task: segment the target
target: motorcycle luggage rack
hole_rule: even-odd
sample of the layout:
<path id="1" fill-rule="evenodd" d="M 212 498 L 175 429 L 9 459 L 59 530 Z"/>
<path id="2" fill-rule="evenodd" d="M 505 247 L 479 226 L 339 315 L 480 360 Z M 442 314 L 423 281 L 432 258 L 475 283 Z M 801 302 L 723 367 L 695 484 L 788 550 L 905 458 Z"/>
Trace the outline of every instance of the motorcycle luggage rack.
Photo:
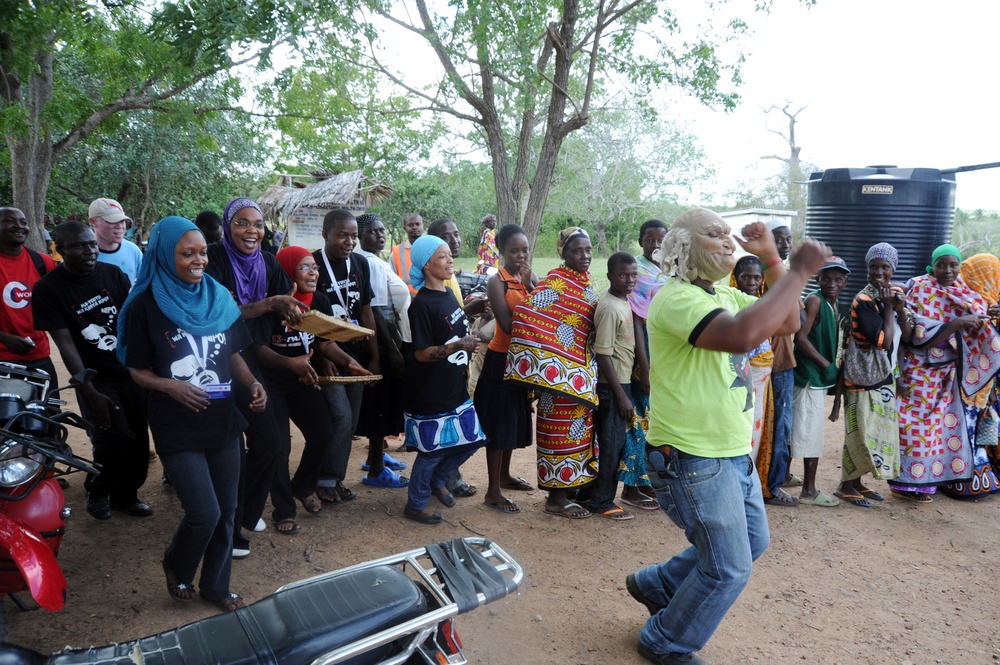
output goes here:
<path id="1" fill-rule="evenodd" d="M 441 622 L 515 591 L 523 579 L 523 569 L 512 557 L 490 540 L 482 537 L 467 537 L 423 547 L 298 581 L 281 587 L 278 592 L 329 578 L 341 576 L 378 566 L 402 566 L 403 571 L 410 569 L 433 595 L 439 606 L 418 617 L 366 637 L 322 655 L 311 661 L 311 665 L 335 665 L 376 648 L 408 636 L 412 636 L 399 653 L 379 661 L 379 665 L 400 665 L 410 659 L 421 644 L 434 633 Z M 446 582 L 435 579 L 435 575 L 441 577 L 443 572 L 434 561 L 434 547 L 451 554 L 450 558 L 460 576 L 472 581 L 472 592 L 455 589 Z M 483 563 L 493 572 L 484 570 Z M 453 594 L 462 596 L 454 600 Z M 467 586 L 458 581 L 457 586 Z"/>

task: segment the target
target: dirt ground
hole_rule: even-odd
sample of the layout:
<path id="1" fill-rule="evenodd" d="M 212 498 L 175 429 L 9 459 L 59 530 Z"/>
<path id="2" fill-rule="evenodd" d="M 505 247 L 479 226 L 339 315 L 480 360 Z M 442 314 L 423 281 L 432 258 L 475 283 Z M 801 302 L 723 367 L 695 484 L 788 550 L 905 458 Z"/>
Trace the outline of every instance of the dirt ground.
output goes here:
<path id="1" fill-rule="evenodd" d="M 1000 662 L 1000 633 L 994 628 L 1000 605 L 995 580 L 1000 543 L 1000 499 L 960 502 L 939 496 L 931 505 L 919 506 L 890 498 L 873 508 L 767 507 L 772 537 L 770 548 L 757 563 L 749 585 L 701 655 L 710 663 L 948 664 Z M 457 625 L 471 663 L 483 664 L 642 664 L 634 648 L 647 613 L 624 590 L 625 574 L 669 557 L 687 545 L 682 532 L 660 512 L 639 512 L 634 520 L 616 523 L 600 517 L 574 521 L 542 514 L 543 492 L 511 492 L 524 511 L 509 517 L 484 507 L 480 497 L 486 481 L 485 458 L 480 452 L 462 468 L 468 481 L 481 486 L 479 496 L 460 500 L 441 525 L 425 526 L 401 518 L 406 492 L 362 486 L 363 442 L 355 442 L 348 483 L 359 496 L 355 501 L 327 507 L 318 517 L 301 514 L 302 534 L 290 537 L 268 530 L 252 535 L 253 555 L 234 564 L 232 588 L 253 602 L 294 580 L 456 536 L 484 534 L 521 562 L 527 574 L 520 593 L 460 617 Z M 97 522 L 86 514 L 82 475 L 72 476 L 66 500 L 75 511 L 59 558 L 71 586 L 67 606 L 60 612 L 18 611 L 9 599 L 2 600 L 10 617 L 10 641 L 45 652 L 132 639 L 209 616 L 216 610 L 206 603 L 180 604 L 168 598 L 159 561 L 180 515 L 178 500 L 160 484 L 160 464 L 153 460 L 141 496 L 156 509 L 155 517 L 138 519 L 116 514 L 110 522 Z M 828 424 L 826 454 L 819 467 L 820 486 L 830 493 L 837 485 L 842 424 Z M 517 451 L 512 468 L 518 475 L 533 479 L 534 449 Z M 74 440 L 79 453 L 88 451 L 84 437 Z M 792 468 L 801 474 L 800 460 Z"/>

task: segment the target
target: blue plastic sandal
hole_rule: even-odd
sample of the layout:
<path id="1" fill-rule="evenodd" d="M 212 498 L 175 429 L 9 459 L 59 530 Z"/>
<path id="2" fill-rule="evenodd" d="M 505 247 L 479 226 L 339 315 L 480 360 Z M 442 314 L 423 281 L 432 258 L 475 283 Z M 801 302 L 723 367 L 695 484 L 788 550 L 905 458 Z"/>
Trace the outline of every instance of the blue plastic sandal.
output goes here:
<path id="1" fill-rule="evenodd" d="M 366 475 L 362 477 L 363 484 L 371 486 L 394 488 L 401 488 L 409 485 L 409 479 L 386 467 L 376 478 L 371 478 Z"/>
<path id="2" fill-rule="evenodd" d="M 407 463 L 396 459 L 392 457 L 387 453 L 383 452 L 383 461 L 384 467 L 396 471 L 400 471 L 405 469 L 409 466 Z M 363 471 L 370 471 L 370 465 L 366 462 L 361 467 Z"/>

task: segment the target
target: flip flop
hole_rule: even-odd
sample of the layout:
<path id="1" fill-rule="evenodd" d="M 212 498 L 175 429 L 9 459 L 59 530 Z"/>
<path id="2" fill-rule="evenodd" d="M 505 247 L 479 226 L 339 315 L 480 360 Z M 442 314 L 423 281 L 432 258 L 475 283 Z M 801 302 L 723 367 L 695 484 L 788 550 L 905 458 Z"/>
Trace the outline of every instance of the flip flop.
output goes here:
<path id="1" fill-rule="evenodd" d="M 860 494 L 869 499 L 876 501 L 884 501 L 884 496 L 878 492 L 872 489 L 866 487 L 865 489 L 858 490 Z"/>
<path id="2" fill-rule="evenodd" d="M 341 501 L 349 501 L 354 500 L 356 496 L 351 489 L 344 485 L 343 482 L 338 482 L 335 488 L 336 493 Z"/>
<path id="3" fill-rule="evenodd" d="M 615 521 L 624 521 L 633 519 L 634 515 L 617 506 L 614 507 L 605 511 L 599 511 L 597 514 Z"/>
<path id="4" fill-rule="evenodd" d="M 530 484 L 524 479 L 516 476 L 512 482 L 506 483 L 501 483 L 500 487 L 503 489 L 517 491 L 532 491 L 536 488 Z"/>
<path id="5" fill-rule="evenodd" d="M 645 498 L 636 500 L 628 499 L 623 497 L 619 500 L 624 504 L 643 510 L 651 511 L 659 509 L 659 505 L 657 501 L 651 498 Z"/>
<path id="6" fill-rule="evenodd" d="M 874 506 L 869 502 L 860 494 L 847 494 L 843 493 L 838 490 L 833 492 L 833 495 L 855 506 L 865 508 L 871 508 Z"/>
<path id="7" fill-rule="evenodd" d="M 483 501 L 484 505 L 503 513 L 508 514 L 513 514 L 520 513 L 521 509 L 513 502 L 506 498 L 505 500 L 496 502 Z"/>
<path id="8" fill-rule="evenodd" d="M 934 500 L 929 496 L 923 493 L 897 490 L 891 490 L 891 494 L 893 497 L 921 504 L 931 503 Z"/>
<path id="9" fill-rule="evenodd" d="M 839 505 L 839 501 L 838 500 L 827 495 L 823 491 L 819 491 L 816 497 L 810 498 L 805 498 L 799 497 L 799 503 L 802 504 L 823 507 L 833 507 Z"/>
<path id="10" fill-rule="evenodd" d="M 549 510 L 547 507 L 543 509 L 543 512 L 550 515 L 563 517 L 569 519 L 584 519 L 589 517 L 593 514 L 586 510 L 585 510 L 577 502 L 569 502 L 557 510 Z M 573 508 L 577 508 L 583 510 L 583 514 L 577 514 L 567 513 L 566 511 Z"/>
<path id="11" fill-rule="evenodd" d="M 289 536 L 299 534 L 301 530 L 301 528 L 293 518 L 286 518 L 275 522 L 275 530 L 280 534 Z M 286 525 L 292 525 L 287 529 L 283 529 L 281 528 Z"/>
<path id="12" fill-rule="evenodd" d="M 399 488 L 406 487 L 409 483 L 409 479 L 388 468 L 384 468 L 382 472 L 375 478 L 371 478 L 366 475 L 361 477 L 363 484 L 371 486 L 394 488 Z"/>

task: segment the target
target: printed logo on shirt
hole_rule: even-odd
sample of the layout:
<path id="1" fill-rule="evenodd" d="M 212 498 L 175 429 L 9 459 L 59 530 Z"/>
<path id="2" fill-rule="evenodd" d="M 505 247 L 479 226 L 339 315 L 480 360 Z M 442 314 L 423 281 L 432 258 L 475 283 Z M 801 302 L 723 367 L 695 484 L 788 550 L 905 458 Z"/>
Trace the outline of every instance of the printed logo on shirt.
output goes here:
<path id="1" fill-rule="evenodd" d="M 465 350 L 461 350 L 446 357 L 448 362 L 458 366 L 467 366 L 469 363 L 469 358 L 468 354 Z M 455 336 L 446 341 L 445 345 L 460 341 L 461 337 Z"/>
<path id="2" fill-rule="evenodd" d="M 81 329 L 81 336 L 88 342 L 97 346 L 100 351 L 113 351 L 117 348 L 116 325 L 116 320 L 118 308 L 106 290 L 102 289 L 101 293 L 72 308 L 73 312 L 81 321 L 81 325 L 91 322 Z"/>
<path id="3" fill-rule="evenodd" d="M 189 354 L 174 362 L 170 366 L 171 378 L 187 382 L 200 387 L 219 383 L 219 376 L 215 369 L 217 365 L 217 358 L 221 353 L 226 340 L 225 332 L 209 336 L 195 338 L 200 345 L 201 340 L 206 340 L 207 344 L 204 348 L 208 352 L 206 358 L 202 361 L 193 353 Z M 174 343 L 180 342 L 186 334 L 178 328 L 178 332 L 170 337 Z"/>
<path id="4" fill-rule="evenodd" d="M 28 306 L 31 300 L 32 292 L 30 288 L 21 282 L 17 281 L 12 281 L 3 287 L 3 301 L 9 307 L 15 309 L 21 309 Z"/>

